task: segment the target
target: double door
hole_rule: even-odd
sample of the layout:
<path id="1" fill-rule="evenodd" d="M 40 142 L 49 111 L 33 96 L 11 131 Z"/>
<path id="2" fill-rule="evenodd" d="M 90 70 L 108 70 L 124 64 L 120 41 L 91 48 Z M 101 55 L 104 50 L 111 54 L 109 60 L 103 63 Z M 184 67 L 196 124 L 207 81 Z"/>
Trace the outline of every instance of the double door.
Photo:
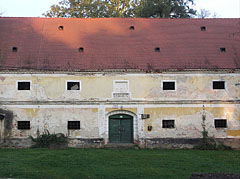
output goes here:
<path id="1" fill-rule="evenodd" d="M 129 115 L 123 114 L 117 114 L 109 117 L 109 139 L 110 143 L 133 143 L 133 117 Z"/>

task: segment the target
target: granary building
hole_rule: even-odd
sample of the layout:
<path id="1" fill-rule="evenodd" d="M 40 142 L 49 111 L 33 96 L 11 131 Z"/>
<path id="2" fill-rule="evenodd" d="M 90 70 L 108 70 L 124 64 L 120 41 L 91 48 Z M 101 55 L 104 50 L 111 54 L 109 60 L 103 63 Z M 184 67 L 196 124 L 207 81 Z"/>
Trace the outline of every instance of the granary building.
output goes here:
<path id="1" fill-rule="evenodd" d="M 236 148 L 240 146 L 240 19 L 155 19 L 121 18 L 76 19 L 66 18 L 0 18 L 0 146 L 26 147 L 31 146 L 30 135 L 35 137 L 47 130 L 51 133 L 65 133 L 69 139 L 69 146 L 78 147 L 128 143 L 137 144 L 143 147 L 191 147 L 198 142 L 202 136 L 203 124 L 203 115 L 206 119 L 205 123 L 209 136 L 221 141 Z"/>

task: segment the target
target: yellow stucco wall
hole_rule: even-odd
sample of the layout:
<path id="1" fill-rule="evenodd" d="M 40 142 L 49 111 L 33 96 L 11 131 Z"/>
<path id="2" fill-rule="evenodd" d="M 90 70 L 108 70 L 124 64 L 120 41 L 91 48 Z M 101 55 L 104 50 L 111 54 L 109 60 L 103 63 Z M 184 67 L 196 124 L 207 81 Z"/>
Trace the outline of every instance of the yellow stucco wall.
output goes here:
<path id="1" fill-rule="evenodd" d="M 44 128 L 48 128 L 54 132 L 60 132 L 67 133 L 66 126 L 68 120 L 80 120 L 83 128 L 79 131 L 72 131 L 70 135 L 77 137 L 95 138 L 104 136 L 106 139 L 108 136 L 107 118 L 105 118 L 108 113 L 117 110 L 129 111 L 135 114 L 139 117 L 142 114 L 150 114 L 150 119 L 138 119 L 138 123 L 135 124 L 136 130 L 142 136 L 159 138 L 168 137 L 185 137 L 189 138 L 194 137 L 201 137 L 203 106 L 199 104 L 198 106 L 194 105 L 197 100 L 204 100 L 208 104 L 204 109 L 207 117 L 206 124 L 209 130 L 209 135 L 216 137 L 239 137 L 240 123 L 240 108 L 238 102 L 240 95 L 240 87 L 236 85 L 240 80 L 240 74 L 137 74 L 110 74 L 78 74 L 74 75 L 62 74 L 35 74 L 29 75 L 19 74 L 0 74 L 0 102 L 11 102 L 12 106 L 17 101 L 25 102 L 27 106 L 31 102 L 42 102 L 46 105 L 50 102 L 56 102 L 44 108 L 38 107 L 21 106 L 21 105 L 9 107 L 10 110 L 14 111 L 14 128 L 18 120 L 29 120 L 33 122 L 33 128 L 29 131 L 23 131 L 15 130 L 14 136 L 18 137 L 25 136 L 32 134 L 35 135 L 38 127 L 43 131 Z M 112 95 L 113 91 L 113 84 L 114 80 L 129 80 L 129 86 L 130 98 L 126 99 L 117 98 L 115 100 Z M 81 91 L 66 91 L 66 83 L 69 80 L 81 81 Z M 31 80 L 31 91 L 17 91 L 17 80 Z M 176 81 L 176 91 L 162 91 L 162 80 L 172 80 Z M 213 120 L 222 118 L 228 121 L 228 129 L 215 129 Z M 226 83 L 226 89 L 222 90 L 212 90 L 212 80 L 224 80 Z M 162 129 L 162 119 L 174 119 L 176 123 L 176 128 L 172 129 Z M 82 106 L 81 102 L 76 109 L 72 101 L 89 102 L 86 106 Z M 91 102 L 99 102 L 102 106 L 100 111 L 98 104 L 91 104 Z M 164 106 L 164 102 L 173 102 L 173 104 Z M 146 130 L 149 125 L 153 127 L 152 131 Z M 190 100 L 191 103 L 185 104 L 184 100 Z M 60 102 L 63 107 L 59 108 L 57 102 Z M 138 100 L 144 103 L 133 102 Z M 63 103 L 68 101 L 65 107 Z M 162 107 L 157 105 L 162 103 Z M 228 104 L 229 100 L 233 101 Z M 215 101 L 219 99 L 219 103 Z M 66 106 L 72 105 L 70 108 Z"/>
<path id="2" fill-rule="evenodd" d="M 240 75 L 237 74 L 221 76 L 217 74 L 213 75 L 204 74 L 200 75 L 185 75 L 181 74 L 173 75 L 163 75 L 159 74 L 151 75 L 136 75 L 88 75 L 36 75 L 12 75 L 0 74 L 1 79 L 0 82 L 1 87 L 0 92 L 0 100 L 13 100 L 32 99 L 47 100 L 90 99 L 111 99 L 113 91 L 113 80 L 129 80 L 129 91 L 131 94 L 131 99 L 156 100 L 179 100 L 187 99 L 224 100 L 237 99 L 240 95 L 240 88 L 234 84 L 239 83 Z M 31 91 L 16 91 L 16 82 L 19 80 L 32 80 L 32 87 Z M 66 91 L 66 80 L 81 80 L 81 91 Z M 176 91 L 162 91 L 162 80 L 176 80 Z M 212 90 L 212 80 L 224 80 L 226 83 L 226 90 Z"/>

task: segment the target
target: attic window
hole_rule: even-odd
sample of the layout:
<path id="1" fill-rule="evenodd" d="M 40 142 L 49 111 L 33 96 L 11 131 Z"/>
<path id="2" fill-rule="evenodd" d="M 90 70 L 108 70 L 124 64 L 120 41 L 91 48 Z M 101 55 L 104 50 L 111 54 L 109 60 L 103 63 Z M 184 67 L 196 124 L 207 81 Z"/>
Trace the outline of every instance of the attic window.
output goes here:
<path id="1" fill-rule="evenodd" d="M 129 29 L 131 30 L 135 30 L 135 27 L 134 26 L 130 26 Z"/>
<path id="2" fill-rule="evenodd" d="M 175 90 L 175 81 L 163 81 L 162 84 L 163 90 Z"/>
<path id="3" fill-rule="evenodd" d="M 202 26 L 201 29 L 201 31 L 206 31 L 206 27 L 204 26 Z"/>
<path id="4" fill-rule="evenodd" d="M 64 30 L 64 26 L 59 26 L 58 29 L 60 30 Z"/>
<path id="5" fill-rule="evenodd" d="M 12 47 L 12 52 L 17 52 L 18 50 L 18 48 L 16 47 Z"/>
<path id="6" fill-rule="evenodd" d="M 221 89 L 225 89 L 225 81 L 213 81 L 212 85 L 213 83 L 213 89 L 218 89 L 216 90 Z"/>
<path id="7" fill-rule="evenodd" d="M 30 90 L 30 86 L 31 86 L 30 82 L 26 81 L 21 81 L 23 82 L 18 82 L 17 85 L 17 89 L 20 90 Z"/>
<path id="8" fill-rule="evenodd" d="M 222 52 L 226 52 L 226 48 L 220 48 L 221 53 Z"/>
<path id="9" fill-rule="evenodd" d="M 78 90 L 79 92 L 80 88 L 80 81 L 67 81 L 67 90 Z"/>
<path id="10" fill-rule="evenodd" d="M 84 52 L 84 48 L 82 47 L 81 47 L 77 50 L 80 52 Z"/>
<path id="11" fill-rule="evenodd" d="M 160 48 L 158 47 L 156 47 L 155 50 L 155 52 L 160 52 Z"/>

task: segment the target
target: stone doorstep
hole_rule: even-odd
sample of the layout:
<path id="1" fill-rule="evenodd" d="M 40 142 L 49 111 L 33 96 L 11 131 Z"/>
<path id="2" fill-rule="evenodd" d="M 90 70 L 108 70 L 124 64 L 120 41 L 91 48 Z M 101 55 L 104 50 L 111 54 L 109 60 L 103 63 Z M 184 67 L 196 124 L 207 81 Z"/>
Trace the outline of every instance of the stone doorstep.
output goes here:
<path id="1" fill-rule="evenodd" d="M 129 143 L 111 143 L 104 145 L 104 148 L 115 149 L 139 149 L 138 145 L 137 144 Z"/>

